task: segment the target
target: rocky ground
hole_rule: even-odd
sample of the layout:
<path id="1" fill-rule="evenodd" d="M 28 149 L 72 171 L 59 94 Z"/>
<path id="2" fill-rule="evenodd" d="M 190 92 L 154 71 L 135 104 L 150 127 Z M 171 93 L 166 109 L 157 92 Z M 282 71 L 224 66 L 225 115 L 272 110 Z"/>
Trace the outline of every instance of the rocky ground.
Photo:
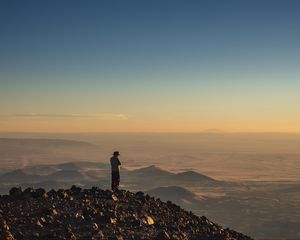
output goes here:
<path id="1" fill-rule="evenodd" d="M 0 240 L 24 239 L 29 240 L 41 239 L 45 240 L 50 239 L 96 239 L 115 240 L 136 239 L 140 240 L 145 239 L 149 240 L 153 239 L 162 240 L 167 239 L 182 240 L 186 239 L 219 240 L 250 240 L 251 238 L 229 229 L 224 229 L 220 226 L 210 221 L 205 217 L 198 217 L 191 212 L 187 212 L 178 206 L 170 202 L 163 202 L 141 192 L 134 193 L 127 191 L 119 191 L 114 193 L 108 190 L 105 191 L 95 187 L 91 189 L 83 189 L 73 186 L 71 189 L 46 192 L 44 189 L 36 189 L 28 188 L 23 191 L 19 188 L 12 188 L 9 195 L 0 196 Z"/>

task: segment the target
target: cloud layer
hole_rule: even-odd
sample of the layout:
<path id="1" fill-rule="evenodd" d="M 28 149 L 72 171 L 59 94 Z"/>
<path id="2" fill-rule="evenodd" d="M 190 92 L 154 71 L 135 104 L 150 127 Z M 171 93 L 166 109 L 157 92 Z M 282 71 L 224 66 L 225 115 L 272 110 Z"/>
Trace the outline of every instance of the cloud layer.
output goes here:
<path id="1" fill-rule="evenodd" d="M 25 119 L 23 118 L 30 119 L 80 119 L 84 119 L 89 120 L 87 119 L 96 120 L 104 120 L 102 121 L 109 120 L 128 120 L 128 116 L 124 114 L 107 113 L 97 114 L 52 114 L 45 113 L 47 114 L 35 113 L 18 113 L 14 114 L 0 114 L 0 118 L 4 118 Z"/>

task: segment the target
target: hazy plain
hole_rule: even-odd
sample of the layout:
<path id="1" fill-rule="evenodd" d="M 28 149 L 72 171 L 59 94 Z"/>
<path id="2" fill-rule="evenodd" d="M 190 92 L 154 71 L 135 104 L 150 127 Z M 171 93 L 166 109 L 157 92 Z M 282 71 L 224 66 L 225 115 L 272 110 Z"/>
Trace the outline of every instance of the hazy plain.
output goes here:
<path id="1" fill-rule="evenodd" d="M 7 163 L 12 168 L 14 164 L 18 165 L 65 162 L 72 160 L 82 160 L 107 162 L 111 154 L 115 149 L 121 151 L 121 159 L 124 166 L 129 169 L 139 168 L 144 166 L 155 165 L 171 171 L 194 170 L 210 176 L 220 180 L 283 181 L 300 181 L 300 134 L 264 133 L 234 133 L 236 134 L 218 133 L 180 134 L 175 133 L 165 134 L 89 134 L 33 134 L 1 133 L 0 137 L 19 138 L 33 138 L 68 139 L 88 142 L 97 145 L 93 150 L 85 151 L 81 149 L 76 149 L 64 152 L 63 148 L 53 151 L 53 155 L 46 154 L 38 155 L 33 150 L 32 155 L 28 154 L 22 156 L 17 160 L 12 158 L 10 163 L 7 153 L 7 149 L 0 149 L 0 153 L 2 168 L 7 167 Z"/>

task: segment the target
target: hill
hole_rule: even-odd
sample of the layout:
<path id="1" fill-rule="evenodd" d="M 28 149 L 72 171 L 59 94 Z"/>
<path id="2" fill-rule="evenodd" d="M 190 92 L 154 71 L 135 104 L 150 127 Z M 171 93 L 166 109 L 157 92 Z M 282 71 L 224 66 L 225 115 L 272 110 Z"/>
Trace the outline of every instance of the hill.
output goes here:
<path id="1" fill-rule="evenodd" d="M 86 176 L 79 171 L 75 170 L 60 170 L 56 172 L 46 176 L 44 177 L 48 180 L 55 180 L 53 179 L 60 181 L 70 182 L 75 181 L 80 181 L 85 180 Z"/>
<path id="2" fill-rule="evenodd" d="M 227 239 L 250 240 L 251 238 L 229 229 L 224 229 L 220 226 L 212 222 L 205 217 L 198 217 L 191 212 L 187 212 L 171 202 L 165 202 L 140 192 L 134 193 L 127 191 L 119 191 L 114 193 L 108 190 L 104 190 L 94 187 L 91 189 L 83 189 L 74 186 L 69 190 L 52 190 L 48 192 L 42 189 L 34 189 L 28 188 L 23 191 L 19 188 L 14 188 L 10 190 L 10 195 L 0 196 L 0 225 L 0 239 L 7 239 L 116 239 L 120 240 L 131 239 L 154 239 L 161 240 L 168 239 L 181 240 L 188 239 L 223 240 Z"/>
<path id="3" fill-rule="evenodd" d="M 194 171 L 187 171 L 179 173 L 178 173 L 172 176 L 173 180 L 179 181 L 192 182 L 217 182 L 214 179 L 202 174 L 198 173 Z"/>
<path id="4" fill-rule="evenodd" d="M 21 169 L 17 169 L 17 170 L 12 171 L 4 174 L 0 176 L 0 182 L 3 182 L 7 184 L 9 183 L 13 183 L 28 182 L 35 181 L 35 182 L 39 181 L 41 177 L 38 175 L 29 174 L 25 172 L 25 171 Z"/>
<path id="5" fill-rule="evenodd" d="M 165 201 L 172 199 L 173 202 L 182 206 L 190 205 L 194 205 L 199 203 L 199 197 L 195 194 L 188 190 L 182 187 L 176 186 L 169 186 L 165 187 L 159 187 L 150 190 L 146 192 L 151 195 L 159 198 Z"/>
<path id="6" fill-rule="evenodd" d="M 130 172 L 131 175 L 137 177 L 142 177 L 146 178 L 148 177 L 152 178 L 156 177 L 166 177 L 173 176 L 174 174 L 168 171 L 162 169 L 154 165 L 153 165 L 146 167 L 137 169 Z"/>

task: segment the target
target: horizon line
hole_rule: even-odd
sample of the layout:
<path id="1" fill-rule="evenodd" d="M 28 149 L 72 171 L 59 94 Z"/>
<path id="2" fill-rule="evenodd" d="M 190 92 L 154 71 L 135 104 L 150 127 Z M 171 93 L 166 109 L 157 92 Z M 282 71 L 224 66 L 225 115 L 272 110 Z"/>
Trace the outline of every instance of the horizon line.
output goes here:
<path id="1" fill-rule="evenodd" d="M 49 132 L 37 131 L 39 132 L 31 131 L 0 131 L 0 134 L 300 134 L 300 131 L 298 132 L 274 131 L 225 131 L 222 130 L 218 131 L 206 131 L 188 132 L 182 131 L 178 132 L 174 131 L 151 131 L 153 132 L 147 131 L 132 131 L 124 132 L 126 131 L 116 132 L 103 131 L 91 132 L 87 131 L 77 132 L 76 131 L 72 132 Z"/>

